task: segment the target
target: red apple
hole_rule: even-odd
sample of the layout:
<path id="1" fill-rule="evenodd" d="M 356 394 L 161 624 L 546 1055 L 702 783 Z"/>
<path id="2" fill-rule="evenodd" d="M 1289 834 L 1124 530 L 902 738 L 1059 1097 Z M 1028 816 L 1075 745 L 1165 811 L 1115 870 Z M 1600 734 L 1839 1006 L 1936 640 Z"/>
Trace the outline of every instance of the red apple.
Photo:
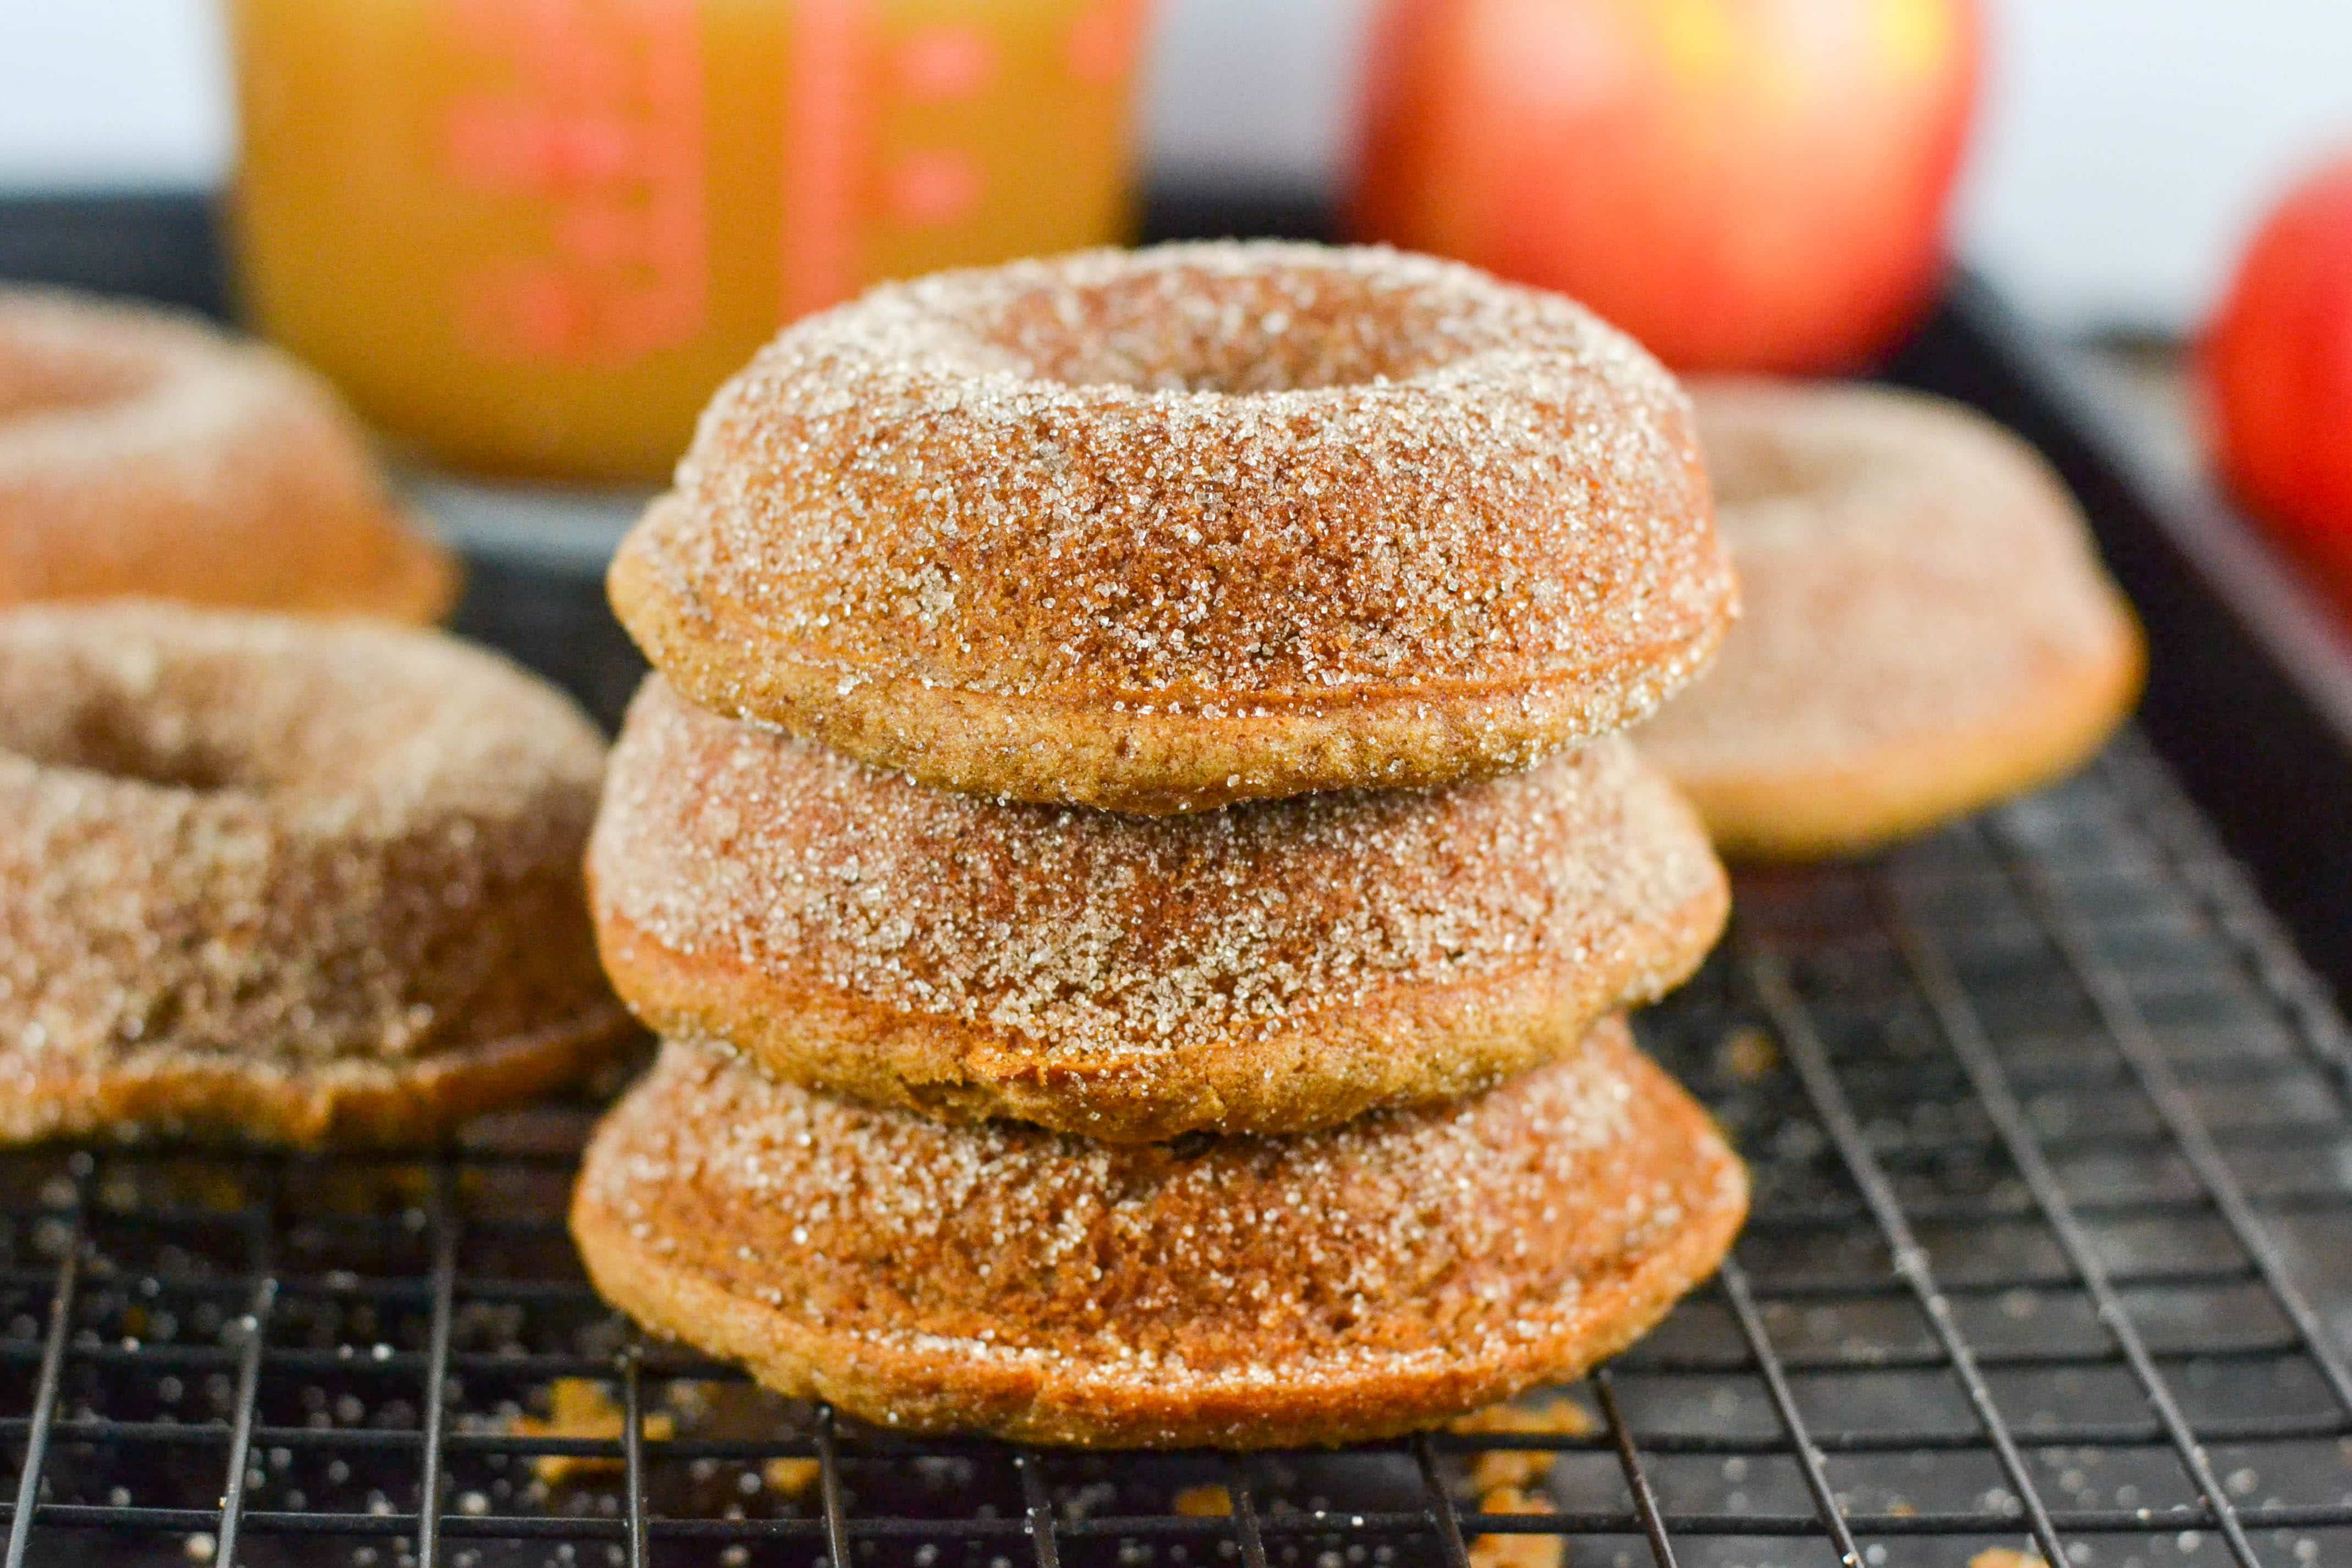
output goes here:
<path id="1" fill-rule="evenodd" d="M 2216 455 L 2223 475 L 2257 517 L 2331 580 L 2352 604 L 2352 155 L 2347 155 L 2299 185 L 2261 226 L 2202 344 L 2200 366 L 2212 417 Z"/>
<path id="2" fill-rule="evenodd" d="M 1580 298 L 1681 369 L 1800 372 L 1844 368 L 1864 360 L 1907 327 L 1933 294 L 1946 259 L 1945 214 L 1976 99 L 1981 34 L 1975 0 L 1388 0 L 1377 23 L 1350 226 L 1361 236 L 1446 255 Z"/>

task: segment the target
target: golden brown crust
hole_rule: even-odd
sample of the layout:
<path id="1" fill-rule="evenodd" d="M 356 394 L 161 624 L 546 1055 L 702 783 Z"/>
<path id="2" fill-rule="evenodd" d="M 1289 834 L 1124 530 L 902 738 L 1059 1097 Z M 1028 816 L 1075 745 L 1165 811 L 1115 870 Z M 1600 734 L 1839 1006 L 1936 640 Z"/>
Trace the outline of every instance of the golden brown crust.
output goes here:
<path id="1" fill-rule="evenodd" d="M 614 561 L 610 592 L 625 625 L 685 695 L 714 712 L 772 722 L 938 787 L 1162 815 L 1336 788 L 1423 786 L 1509 770 L 1643 716 L 1705 664 L 1736 605 L 1680 391 L 1638 348 L 1570 303 L 1425 257 L 1293 246 L 1216 245 L 1085 255 L 893 286 L 787 330 L 714 401 L 672 493 L 656 503 Z"/>
<path id="2" fill-rule="evenodd" d="M 2144 675 L 2144 648 L 2129 607 L 2101 570 L 2078 512 L 2055 477 L 2025 444 L 1952 404 L 1892 391 L 1728 382 L 1696 386 L 1700 426 L 1718 483 L 1722 526 L 1742 579 L 1746 614 L 1707 678 L 1640 730 L 1636 743 L 1693 799 L 1721 852 L 1735 857 L 1793 859 L 1860 852 L 2064 776 L 2091 756 L 2128 712 Z"/>
<path id="3" fill-rule="evenodd" d="M 1719 1262 L 1746 1211 L 1746 1174 L 1699 1107 L 1635 1050 L 1615 1021 L 1581 1051 L 1456 1106 L 1381 1113 L 1341 1129 L 1287 1139 L 1214 1139 L 1119 1149 L 1007 1124 L 964 1128 L 809 1094 L 702 1049 L 673 1043 L 592 1141 L 573 1204 L 572 1229 L 598 1290 L 648 1327 L 748 1365 L 767 1385 L 905 1430 L 975 1430 L 1030 1442 L 1129 1447 L 1275 1447 L 1354 1441 L 1420 1427 L 1583 1371 L 1638 1337 Z"/>
<path id="4" fill-rule="evenodd" d="M 1742 861 L 1803 861 L 1864 853 L 2069 776 L 2095 755 L 2137 701 L 2146 671 L 2142 643 L 2135 635 L 2118 638 L 2105 656 L 2051 674 L 2040 690 L 2021 695 L 2015 707 L 1969 728 L 1895 738 L 1841 758 L 1754 773 L 1689 774 L 1676 781 L 1706 822 L 1713 842 L 1726 857 Z M 2127 619 L 2131 611 L 2118 597 L 2117 614 Z"/>
<path id="5" fill-rule="evenodd" d="M 0 287 L 0 603 L 149 595 L 223 606 L 429 623 L 448 612 L 460 584 L 457 564 L 387 497 L 362 433 L 326 383 L 277 350 L 227 338 L 189 316 L 47 289 Z"/>
<path id="6" fill-rule="evenodd" d="M 91 1061 L 39 1061 L 26 1072 L 5 1070 L 7 1092 L 0 1098 L 0 1143 L 17 1144 L 60 1138 L 211 1135 L 302 1147 L 401 1145 L 424 1142 L 478 1113 L 513 1103 L 577 1079 L 635 1030 L 621 1008 L 605 1002 L 530 1033 L 409 1061 L 340 1060 L 324 1063 L 290 1062 L 259 1054 L 132 1050 Z"/>
<path id="7" fill-rule="evenodd" d="M 783 735 L 693 709 L 656 675 L 638 695 L 615 750 L 589 862 L 600 945 L 614 986 L 658 1034 L 727 1040 L 788 1081 L 957 1118 L 1011 1116 L 1112 1142 L 1152 1141 L 1195 1130 L 1276 1134 L 1338 1124 L 1373 1107 L 1462 1095 L 1575 1046 L 1601 1016 L 1654 999 L 1685 978 L 1717 936 L 1728 905 L 1725 880 L 1688 806 L 1614 737 L 1511 777 L 1421 793 L 1370 792 L 1240 805 L 1216 814 L 1153 820 L 1074 808 L 997 803 L 931 789 Z"/>
<path id="8" fill-rule="evenodd" d="M 595 960 L 579 866 L 601 779 L 603 746 L 591 723 L 561 694 L 494 656 L 432 632 L 123 601 L 100 606 L 25 606 L 0 614 L 0 1137 L 86 1128 L 115 1108 L 143 1122 L 226 1123 L 249 1111 L 257 1135 L 396 1134 L 509 1089 L 531 1089 L 623 1023 Z"/>

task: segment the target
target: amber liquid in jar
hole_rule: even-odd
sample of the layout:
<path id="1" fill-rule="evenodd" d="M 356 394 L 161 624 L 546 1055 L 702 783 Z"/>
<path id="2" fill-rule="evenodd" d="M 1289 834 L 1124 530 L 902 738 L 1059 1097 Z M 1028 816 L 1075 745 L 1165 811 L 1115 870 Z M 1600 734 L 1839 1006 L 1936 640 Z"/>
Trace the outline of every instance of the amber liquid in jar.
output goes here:
<path id="1" fill-rule="evenodd" d="M 677 458 L 709 395 L 785 321 L 886 278 L 1127 239 L 1132 221 L 1130 106 L 1149 0 L 231 0 L 243 137 L 233 208 L 244 300 L 256 327 L 326 371 L 383 431 L 473 471 L 597 482 L 657 481 Z"/>

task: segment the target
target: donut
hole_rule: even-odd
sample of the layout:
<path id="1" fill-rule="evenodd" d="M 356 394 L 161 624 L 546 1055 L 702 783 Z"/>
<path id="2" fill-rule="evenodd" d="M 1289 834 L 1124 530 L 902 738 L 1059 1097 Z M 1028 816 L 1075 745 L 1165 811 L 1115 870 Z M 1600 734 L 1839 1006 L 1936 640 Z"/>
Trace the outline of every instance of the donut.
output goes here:
<path id="1" fill-rule="evenodd" d="M 590 855 L 591 896 L 606 971 L 655 1033 L 727 1041 L 784 1080 L 953 1119 L 1011 1116 L 1112 1142 L 1160 1140 L 1189 1132 L 1281 1133 L 1332 1124 L 1378 1105 L 1454 1097 L 1574 1047 L 1603 1015 L 1654 999 L 1689 976 L 1719 934 L 1727 910 L 1727 883 L 1690 809 L 1616 737 L 1548 760 L 1530 772 L 1421 792 L 1340 792 L 1157 820 L 1075 807 L 996 802 L 935 789 L 781 733 L 701 712 L 655 675 L 639 692 L 617 741 Z"/>
<path id="2" fill-rule="evenodd" d="M 1324 1133 L 1119 1147 L 1014 1124 L 955 1126 L 785 1086 L 722 1053 L 673 1041 L 590 1142 L 571 1225 L 596 1289 L 647 1328 L 731 1361 L 784 1395 L 822 1398 L 865 1420 L 912 1431 L 972 1430 L 1027 1442 L 1117 1447 L 1286 1448 L 1366 1439 L 1417 1428 L 1582 1372 L 1634 1340 L 1717 1266 L 1746 1211 L 1746 1173 L 1702 1110 L 1610 1021 L 1591 1046 L 1458 1104 L 1385 1112 Z"/>
<path id="3" fill-rule="evenodd" d="M 459 583 L 453 559 L 414 528 L 387 496 L 361 432 L 325 382 L 277 350 L 227 337 L 188 315 L 40 288 L 0 287 L 0 602 L 152 595 L 221 606 L 430 622 L 448 610 Z"/>
<path id="4" fill-rule="evenodd" d="M 601 737 L 568 698 L 499 658 L 425 631 L 119 601 L 101 605 L 23 606 L 0 613 L 0 1141 L 138 1132 L 224 1133 L 285 1144 L 408 1140 L 571 1075 L 626 1026 L 596 964 L 579 866 L 601 779 Z"/>
<path id="5" fill-rule="evenodd" d="M 1433 785 L 1512 770 L 1644 716 L 1703 666 L 1736 609 L 1683 393 L 1640 348 L 1567 298 L 1505 285 L 1460 265 L 1376 249 L 1220 243 L 1085 254 L 893 284 L 789 328 L 715 397 L 676 479 L 623 544 L 608 578 L 614 609 L 654 664 L 698 706 L 775 725 L 934 786 L 1001 798 L 1164 815 L 1326 789 Z"/>
<path id="6" fill-rule="evenodd" d="M 2141 636 L 2128 605 L 2103 571 L 2081 516 L 2055 475 L 2023 442 L 1954 403 L 1892 390 L 1734 381 L 1697 384 L 1694 395 L 1726 537 L 1740 576 L 1746 612 L 1710 674 L 1637 733 L 1638 745 L 1692 799 L 1725 854 L 1781 859 L 1859 853 L 2067 775 L 2095 751 L 2135 703 L 2145 666 Z"/>

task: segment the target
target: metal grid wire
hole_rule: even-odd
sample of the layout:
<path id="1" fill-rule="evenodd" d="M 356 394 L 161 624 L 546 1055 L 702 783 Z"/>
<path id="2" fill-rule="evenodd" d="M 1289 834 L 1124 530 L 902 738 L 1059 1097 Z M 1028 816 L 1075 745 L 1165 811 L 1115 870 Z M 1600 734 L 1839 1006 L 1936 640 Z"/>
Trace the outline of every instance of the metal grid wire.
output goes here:
<path id="1" fill-rule="evenodd" d="M 202 1561 L 390 1568 L 756 1563 L 992 1568 L 1549 1563 L 1542 1539 L 1566 1537 L 1570 1563 L 1965 1563 L 1996 1546 L 2080 1564 L 2352 1563 L 2352 1055 L 2342 1024 L 2151 756 L 2128 737 L 2074 784 L 1866 865 L 1743 877 L 1734 937 L 1696 985 L 1642 1021 L 1646 1043 L 1711 1103 L 1756 1168 L 1757 1210 L 1730 1265 L 1654 1334 L 1577 1391 L 1591 1431 L 1510 1437 L 1439 1434 L 1341 1454 L 1097 1456 L 878 1435 L 810 1407 L 759 1403 L 728 1370 L 637 1338 L 587 1291 L 562 1230 L 562 1206 L 589 1104 L 541 1107 L 488 1124 L 426 1157 L 324 1158 L 129 1147 L 0 1157 L 0 1446 L 15 1464 L 5 1563 Z M 1470 1467 L 1490 1449 L 1540 1450 L 1542 1513 L 1486 1512 Z M 593 1379 L 618 1409 L 570 1433 L 536 1423 L 561 1378 Z"/>

